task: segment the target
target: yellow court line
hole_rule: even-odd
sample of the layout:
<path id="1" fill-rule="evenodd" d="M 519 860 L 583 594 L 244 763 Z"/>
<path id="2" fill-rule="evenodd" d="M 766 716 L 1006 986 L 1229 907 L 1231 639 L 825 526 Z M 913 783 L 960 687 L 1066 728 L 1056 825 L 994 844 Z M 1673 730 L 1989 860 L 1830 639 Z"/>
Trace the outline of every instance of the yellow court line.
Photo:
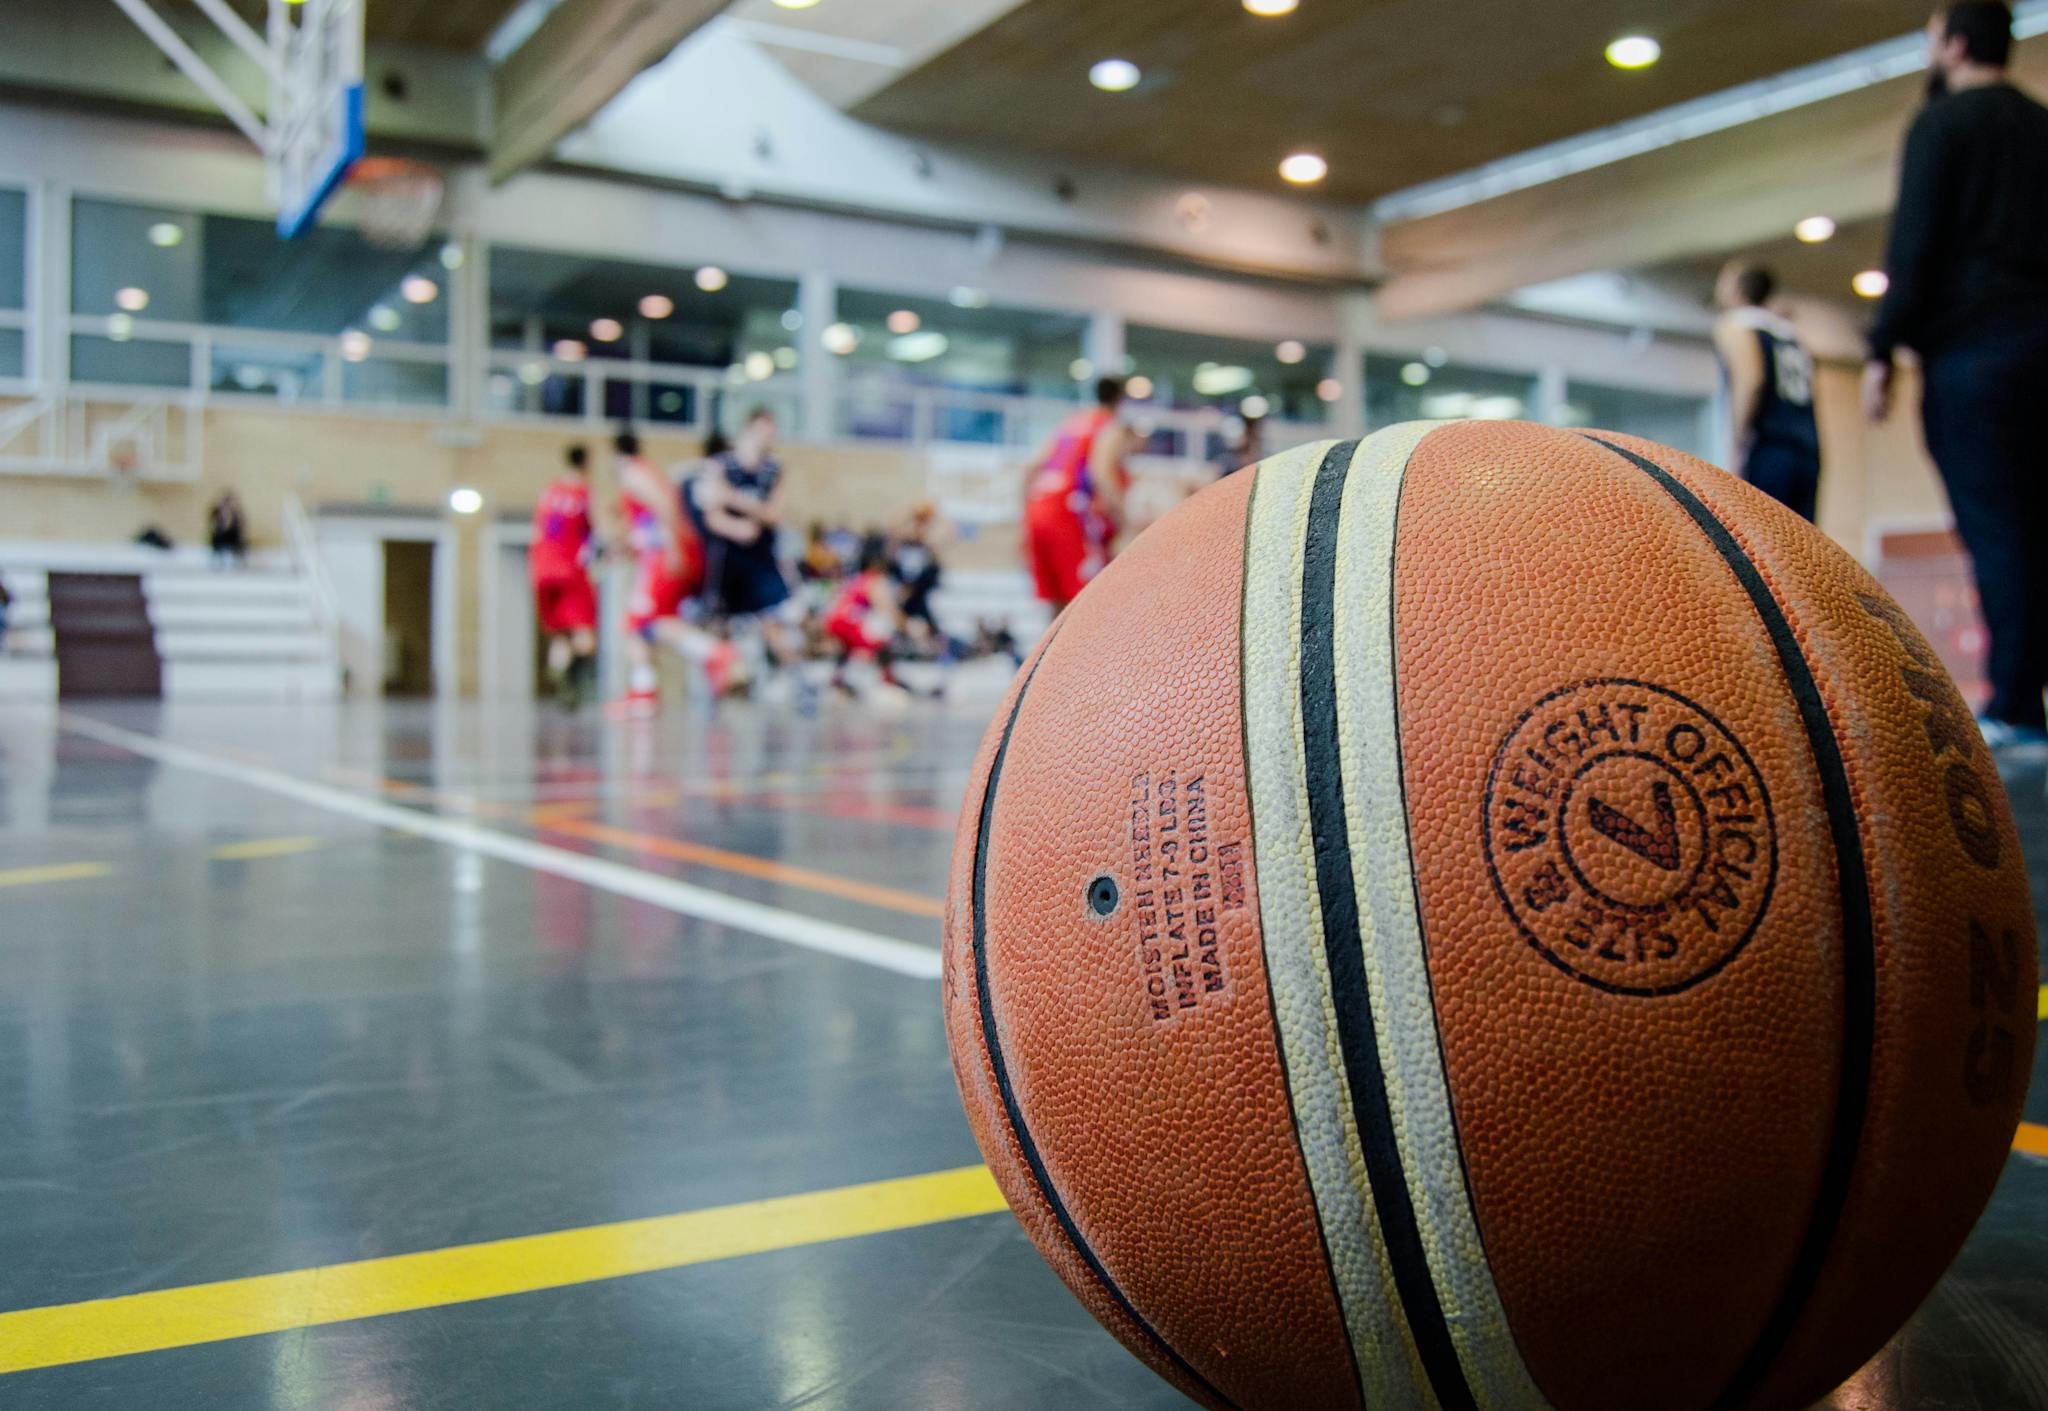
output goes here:
<path id="1" fill-rule="evenodd" d="M 2042 985 L 2039 991 L 2037 1001 L 2037 1020 L 2048 1021 L 2048 985 Z"/>
<path id="2" fill-rule="evenodd" d="M 114 868 L 108 862 L 86 861 L 0 870 L 0 887 L 7 887 L 102 877 L 110 874 Z"/>
<path id="3" fill-rule="evenodd" d="M 2035 1156 L 2048 1157 L 2048 1126 L 2021 1121 L 2018 1127 L 2013 1144 L 2014 1150 L 2021 1151 Z"/>
<path id="4" fill-rule="evenodd" d="M 585 1283 L 978 1216 L 1005 1208 L 1002 1198 L 985 1166 L 972 1167 L 657 1217 L 91 1301 L 0 1314 L 0 1373 L 142 1353 Z"/>
<path id="5" fill-rule="evenodd" d="M 209 854 L 210 859 L 220 861 L 238 861 L 262 859 L 303 853 L 320 848 L 325 841 L 321 838 L 309 835 L 298 835 L 246 841 L 214 848 Z"/>

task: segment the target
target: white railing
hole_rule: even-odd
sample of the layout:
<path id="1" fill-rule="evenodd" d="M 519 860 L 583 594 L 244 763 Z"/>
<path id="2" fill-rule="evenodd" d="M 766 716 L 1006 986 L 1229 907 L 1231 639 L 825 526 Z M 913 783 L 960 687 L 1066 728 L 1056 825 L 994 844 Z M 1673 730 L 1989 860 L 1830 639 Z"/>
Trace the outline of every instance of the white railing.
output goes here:
<path id="1" fill-rule="evenodd" d="M 204 423 L 197 399 L 188 394 L 155 393 L 131 387 L 99 388 L 75 385 L 61 392 L 37 392 L 0 413 L 0 470 L 6 473 L 99 476 L 130 472 L 140 479 L 189 481 L 198 477 Z"/>
<path id="2" fill-rule="evenodd" d="M 335 337 L 118 316 L 71 318 L 73 383 L 99 380 L 113 386 L 139 382 L 166 388 L 183 386 L 193 398 L 238 403 L 346 409 L 401 408 L 424 416 L 446 415 L 453 390 L 450 347 L 365 336 Z"/>
<path id="3" fill-rule="evenodd" d="M 316 621 L 325 649 L 325 661 L 339 675 L 342 659 L 342 631 L 339 598 L 319 549 L 309 516 L 295 494 L 288 493 L 283 497 L 282 519 L 287 549 L 296 566 L 310 587 Z"/>

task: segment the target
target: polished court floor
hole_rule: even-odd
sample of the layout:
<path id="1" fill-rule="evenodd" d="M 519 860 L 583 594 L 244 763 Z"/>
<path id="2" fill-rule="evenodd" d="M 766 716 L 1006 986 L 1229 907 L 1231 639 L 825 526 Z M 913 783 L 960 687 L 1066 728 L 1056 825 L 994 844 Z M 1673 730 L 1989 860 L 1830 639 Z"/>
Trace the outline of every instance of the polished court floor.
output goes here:
<path id="1" fill-rule="evenodd" d="M 1039 1260 L 983 1175 L 953 1091 L 933 975 L 952 821 L 987 707 L 926 707 L 884 720 L 836 704 L 811 720 L 764 705 L 637 723 L 473 707 L 92 707 L 0 713 L 0 1407 L 381 1408 L 1149 1408 L 1187 1405 L 1101 1333 Z M 1830 1403 L 1841 1411 L 2048 1411 L 2048 1158 L 2016 1150 L 1988 1216 L 1935 1296 L 1885 1355 Z M 2048 898 L 2048 797 L 2040 763 L 2008 766 L 2039 898 Z M 2048 1083 L 2037 1082 L 2027 1117 L 2048 1125 Z"/>

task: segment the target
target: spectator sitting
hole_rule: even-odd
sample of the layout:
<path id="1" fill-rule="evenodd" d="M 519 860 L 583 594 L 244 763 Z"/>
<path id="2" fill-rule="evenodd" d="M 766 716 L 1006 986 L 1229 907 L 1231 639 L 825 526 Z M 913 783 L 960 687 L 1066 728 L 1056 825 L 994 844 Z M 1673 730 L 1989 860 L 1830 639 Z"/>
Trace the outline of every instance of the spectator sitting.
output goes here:
<path id="1" fill-rule="evenodd" d="M 246 563 L 247 547 L 244 519 L 238 498 L 232 490 L 225 490 L 209 509 L 208 530 L 213 563 L 217 567 Z"/>

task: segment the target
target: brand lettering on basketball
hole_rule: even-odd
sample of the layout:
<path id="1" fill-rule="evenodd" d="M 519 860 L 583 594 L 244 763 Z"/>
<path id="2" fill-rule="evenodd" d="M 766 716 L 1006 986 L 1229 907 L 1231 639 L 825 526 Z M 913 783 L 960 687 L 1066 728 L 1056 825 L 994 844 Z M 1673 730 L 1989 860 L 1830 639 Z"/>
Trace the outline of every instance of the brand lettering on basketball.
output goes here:
<path id="1" fill-rule="evenodd" d="M 2001 848 L 1996 809 L 1978 762 L 1989 759 L 1981 735 L 1962 700 L 1941 671 L 1939 664 L 1917 629 L 1895 603 L 1872 595 L 1858 594 L 1858 602 L 1867 614 L 1885 625 L 1907 659 L 1898 672 L 1909 693 L 1928 710 L 1922 721 L 1931 753 L 1941 775 L 1944 804 L 1953 834 L 1966 855 L 1977 865 L 1988 870 L 1999 867 Z"/>
<path id="2" fill-rule="evenodd" d="M 1510 919 L 1528 942 L 1560 968 L 1589 984 L 1621 993 L 1656 995 L 1686 988 L 1728 964 L 1760 923 L 1776 879 L 1777 849 L 1767 790 L 1753 761 L 1724 725 L 1705 708 L 1665 688 L 1630 680 L 1594 680 L 1556 690 L 1524 714 L 1502 741 L 1488 779 L 1482 825 L 1490 874 Z"/>
<path id="3" fill-rule="evenodd" d="M 1132 914 L 1147 1012 L 1155 1022 L 1168 1022 L 1198 1007 L 1206 998 L 1227 993 L 1219 914 L 1245 905 L 1240 843 L 1213 844 L 1210 834 L 1208 788 L 1205 776 L 1197 774 L 1182 780 L 1174 769 L 1140 772 L 1132 776 L 1129 809 L 1133 885 Z"/>

